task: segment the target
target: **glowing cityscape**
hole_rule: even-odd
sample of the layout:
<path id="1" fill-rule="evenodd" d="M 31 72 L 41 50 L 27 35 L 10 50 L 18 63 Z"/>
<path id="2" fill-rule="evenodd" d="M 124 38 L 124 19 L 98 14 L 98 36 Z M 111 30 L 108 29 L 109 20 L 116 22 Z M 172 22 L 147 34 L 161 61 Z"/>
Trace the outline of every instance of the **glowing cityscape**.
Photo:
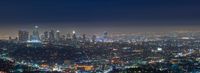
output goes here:
<path id="1" fill-rule="evenodd" d="M 0 3 L 0 73 L 200 73 L 200 8 L 200 1 L 196 0 L 1 0 Z"/>

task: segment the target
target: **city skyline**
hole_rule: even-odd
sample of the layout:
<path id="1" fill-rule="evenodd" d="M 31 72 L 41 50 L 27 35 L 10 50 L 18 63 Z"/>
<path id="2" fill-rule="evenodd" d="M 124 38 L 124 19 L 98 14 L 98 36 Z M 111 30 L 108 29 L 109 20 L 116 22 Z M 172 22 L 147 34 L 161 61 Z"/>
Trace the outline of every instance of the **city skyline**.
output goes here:
<path id="1" fill-rule="evenodd" d="M 191 26 L 193 27 L 189 26 L 181 26 L 183 27 L 177 26 L 165 26 L 163 29 L 163 26 L 151 26 L 145 27 L 141 26 L 131 27 L 122 27 L 124 26 L 118 27 L 110 27 L 112 26 L 104 27 L 95 28 L 93 27 L 61 27 L 55 26 L 55 25 L 51 27 L 51 26 L 48 27 L 44 26 L 40 25 L 42 26 L 39 26 L 40 36 L 43 32 L 47 31 L 56 30 L 54 31 L 58 30 L 62 33 L 60 34 L 66 35 L 68 33 L 72 33 L 72 31 L 75 31 L 79 33 L 77 34 L 86 34 L 91 36 L 92 35 L 100 35 L 104 32 L 106 31 L 110 33 L 111 34 L 117 35 L 118 34 L 130 34 L 143 33 L 147 33 L 151 32 L 156 33 L 171 32 L 182 31 L 198 31 L 196 32 L 200 31 L 198 26 Z M 6 29 L 1 29 L 0 35 L 0 39 L 8 39 L 10 37 L 14 38 L 18 36 L 18 31 L 22 30 L 23 31 L 32 32 L 34 26 L 30 26 L 32 27 L 18 27 Z M 89 29 L 91 30 L 88 30 Z"/>
<path id="2" fill-rule="evenodd" d="M 181 30 L 185 31 L 190 30 L 199 31 L 200 26 L 199 1 L 193 0 L 161 0 L 163 1 L 157 0 L 139 0 L 141 1 L 128 0 L 124 1 L 120 0 L 108 0 L 110 1 L 102 0 L 98 1 L 94 0 L 78 1 L 80 0 L 74 1 L 69 1 L 63 0 L 59 1 L 51 0 L 46 1 L 46 0 L 41 1 L 39 0 L 25 1 L 27 0 L 14 1 L 10 0 L 8 1 L 0 1 L 0 27 L 0 38 L 5 38 L 9 36 L 16 36 L 17 31 L 23 29 L 30 31 L 33 26 L 37 25 L 41 27 L 40 31 L 44 32 L 45 30 L 49 30 L 53 29 L 55 30 L 59 29 L 66 34 L 66 32 L 70 32 L 73 30 L 79 31 L 80 33 L 91 34 L 97 34 L 102 32 L 107 31 L 111 33 L 124 33 L 147 32 L 154 32 L 177 31 Z"/>
<path id="3" fill-rule="evenodd" d="M 161 22 L 167 22 L 176 21 L 187 22 L 192 20 L 193 21 L 197 21 L 200 19 L 199 16 L 199 12 L 200 12 L 199 8 L 200 6 L 197 0 L 161 0 L 163 1 L 157 0 L 142 0 L 138 1 L 128 0 L 123 1 L 121 0 L 108 0 L 110 1 L 104 0 L 99 1 L 93 0 L 94 1 L 89 0 L 81 1 L 82 0 L 73 1 L 69 1 L 63 0 L 59 1 L 51 0 L 45 0 L 41 1 L 39 0 L 25 1 L 27 0 L 14 1 L 10 0 L 12 1 L 0 1 L 1 5 L 0 9 L 2 12 L 0 13 L 1 17 L 0 21 L 1 25 L 14 24 L 26 25 L 27 24 L 48 23 L 72 23 L 76 22 L 80 23 L 97 22 L 97 23 L 102 22 L 133 22 L 137 21 L 142 22 L 150 21 Z M 79 26 L 85 26 L 84 24 L 80 24 Z M 126 24 L 129 25 L 138 25 L 136 24 Z M 91 25 L 99 25 L 97 24 L 88 24 Z M 67 24 L 69 26 L 74 24 Z M 159 25 L 164 25 L 166 24 L 157 24 Z M 110 25 L 114 25 L 116 24 L 112 24 Z"/>
<path id="4" fill-rule="evenodd" d="M 200 6 L 200 0 L 0 0 L 0 69 L 0 73 L 200 73 Z"/>

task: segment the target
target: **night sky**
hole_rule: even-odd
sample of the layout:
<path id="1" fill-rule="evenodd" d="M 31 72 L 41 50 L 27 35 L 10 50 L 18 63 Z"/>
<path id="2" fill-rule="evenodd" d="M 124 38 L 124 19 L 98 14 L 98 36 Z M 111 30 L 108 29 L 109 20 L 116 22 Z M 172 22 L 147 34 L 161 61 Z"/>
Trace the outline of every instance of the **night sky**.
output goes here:
<path id="1" fill-rule="evenodd" d="M 174 30 L 181 29 L 179 30 L 191 29 L 198 30 L 200 26 L 200 0 L 0 0 L 0 35 L 5 36 L 12 34 L 16 34 L 19 29 L 25 29 L 30 30 L 34 25 L 38 25 L 42 31 L 46 30 L 55 29 L 59 29 L 64 32 L 69 32 L 73 30 L 77 30 L 83 33 L 97 33 L 105 31 L 114 32 L 126 32 L 145 31 L 154 30 L 152 31 L 163 30 Z"/>

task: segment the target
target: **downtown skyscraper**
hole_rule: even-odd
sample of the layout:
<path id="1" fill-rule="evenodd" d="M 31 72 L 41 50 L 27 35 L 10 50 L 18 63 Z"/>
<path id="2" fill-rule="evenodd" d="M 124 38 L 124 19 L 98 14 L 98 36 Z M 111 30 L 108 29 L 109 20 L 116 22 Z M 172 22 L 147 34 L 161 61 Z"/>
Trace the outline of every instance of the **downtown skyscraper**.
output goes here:
<path id="1" fill-rule="evenodd" d="M 23 43 L 26 42 L 29 38 L 29 32 L 24 30 L 19 30 L 18 33 L 19 42 Z"/>
<path id="2" fill-rule="evenodd" d="M 38 26 L 35 26 L 34 30 L 33 31 L 30 39 L 32 40 L 36 40 L 39 41 L 40 39 L 38 28 Z"/>

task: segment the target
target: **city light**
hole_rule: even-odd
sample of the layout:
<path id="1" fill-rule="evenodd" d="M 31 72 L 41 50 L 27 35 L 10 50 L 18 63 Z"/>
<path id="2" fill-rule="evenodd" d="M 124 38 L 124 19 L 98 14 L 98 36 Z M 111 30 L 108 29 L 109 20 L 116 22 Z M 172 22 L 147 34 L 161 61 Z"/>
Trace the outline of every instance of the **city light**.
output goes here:
<path id="1" fill-rule="evenodd" d="M 200 0 L 79 0 L 15 0 L 11 1 L 7 0 L 0 0 L 0 73 L 200 73 Z"/>

